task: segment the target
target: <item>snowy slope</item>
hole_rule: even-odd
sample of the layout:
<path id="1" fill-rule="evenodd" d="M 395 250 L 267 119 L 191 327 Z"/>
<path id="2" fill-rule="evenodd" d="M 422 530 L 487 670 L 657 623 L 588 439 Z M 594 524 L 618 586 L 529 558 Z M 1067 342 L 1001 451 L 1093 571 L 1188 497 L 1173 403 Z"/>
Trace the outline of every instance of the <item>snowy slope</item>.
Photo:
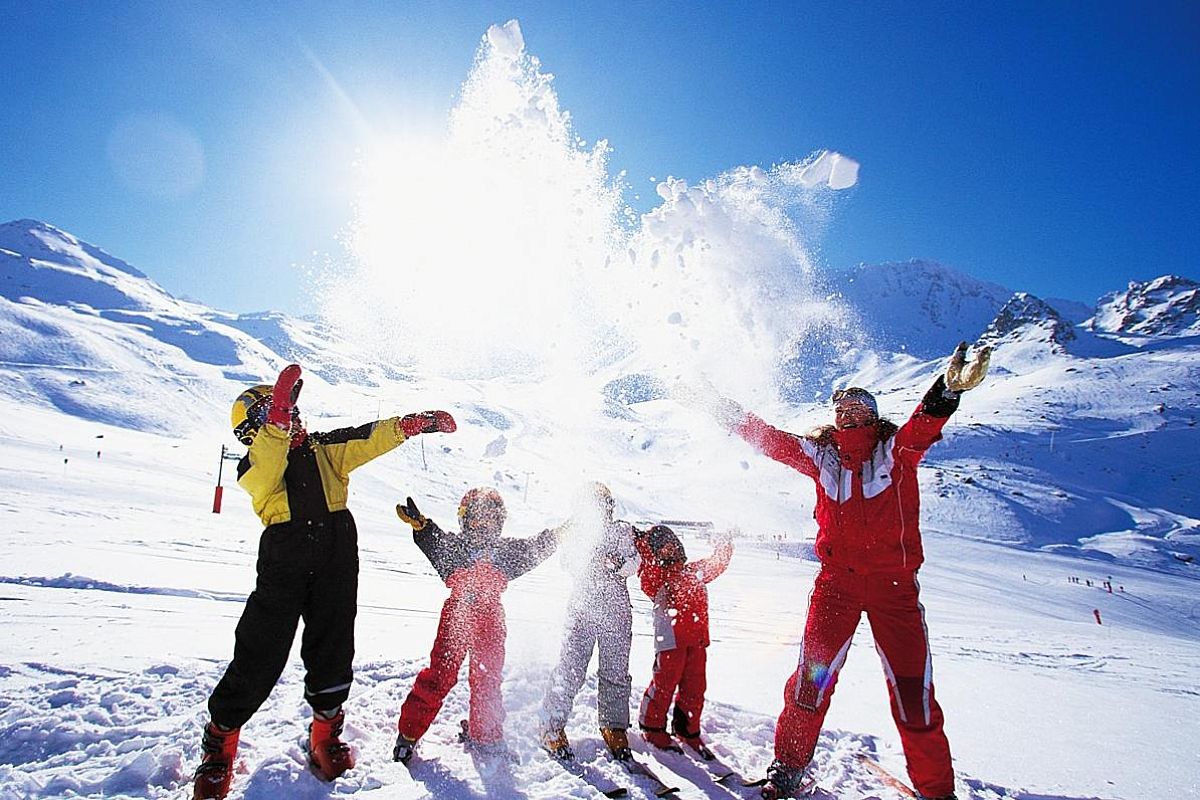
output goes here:
<path id="1" fill-rule="evenodd" d="M 403 372 L 339 345 L 327 325 L 317 321 L 290 319 L 276 313 L 233 315 L 172 297 L 139 270 L 65 232 L 39 221 L 19 220 L 0 225 L 0 384 L 7 394 L 77 415 L 137 429 L 182 432 L 200 429 L 227 411 L 228 396 L 238 387 L 265 379 L 291 360 L 304 361 L 311 374 L 332 383 L 349 382 L 365 388 L 404 378 Z M 186 394 L 190 411 L 180 414 L 180 395 Z"/>
<path id="2" fill-rule="evenodd" d="M 180 797 L 196 759 L 205 698 L 229 658 L 233 627 L 252 582 L 258 525 L 240 492 L 232 489 L 220 516 L 209 511 L 216 439 L 157 437 L 3 401 L 0 428 L 0 466 L 6 534 L 0 542 L 0 599 L 6 634 L 0 657 L 0 797 Z M 1197 734 L 1200 612 L 1191 578 L 1046 552 L 1031 552 L 939 535 L 934 523 L 926 537 L 929 560 L 922 579 L 941 695 L 964 798 L 1141 798 L 1190 796 L 1200 779 L 1189 749 Z M 348 739 L 358 752 L 359 767 L 331 788 L 304 770 L 299 744 L 305 713 L 297 654 L 270 700 L 246 727 L 234 798 L 357 796 L 388 798 L 587 798 L 589 789 L 546 761 L 533 744 L 536 713 L 556 653 L 567 578 L 555 558 L 512 586 L 506 595 L 510 631 L 505 685 L 509 743 L 522 759 L 508 774 L 478 771 L 453 740 L 457 720 L 465 714 L 465 686 L 456 687 L 427 740 L 423 755 L 438 760 L 409 772 L 388 759 L 398 706 L 425 660 L 445 591 L 393 515 L 391 503 L 411 492 L 429 514 L 448 519 L 462 487 L 494 478 L 509 499 L 511 534 L 524 535 L 562 518 L 562 505 L 542 474 L 522 491 L 530 452 L 553 448 L 553 438 L 512 410 L 508 457 L 488 460 L 478 454 L 495 430 L 460 407 L 461 432 L 413 443 L 356 473 L 351 501 L 361 528 L 362 571 L 355 686 L 348 704 Z M 716 751 L 750 773 L 766 766 L 782 683 L 794 665 L 804 603 L 815 569 L 801 536 L 776 544 L 755 541 L 776 529 L 743 528 L 731 569 L 711 587 L 713 636 L 706 731 Z M 893 770 L 903 770 L 878 663 L 864 629 L 852 649 L 818 752 L 818 773 L 833 797 L 895 799 L 862 771 L 853 753 L 873 752 Z M 812 492 L 792 473 L 757 460 L 743 478 L 726 481 L 689 469 L 690 481 L 669 481 L 656 459 L 616 454 L 606 468 L 625 517 L 652 519 L 708 510 L 717 485 L 722 506 L 746 504 L 786 492 L 799 499 Z M 635 595 L 634 691 L 647 683 L 653 658 L 649 604 Z M 568 729 L 584 758 L 597 753 L 593 674 L 581 695 Z M 658 761 L 688 797 L 731 797 L 686 763 L 668 756 Z M 695 458 L 714 463 L 736 455 L 737 442 L 716 436 L 696 446 Z M 646 411 L 646 426 L 687 413 L 662 401 Z M 519 392 L 495 383 L 486 388 L 507 409 L 523 405 Z M 705 555 L 708 543 L 686 536 L 690 555 Z M 951 430 L 946 447 L 968 431 Z"/>
<path id="3" fill-rule="evenodd" d="M 433 517 L 449 521 L 465 488 L 496 485 L 509 503 L 508 533 L 526 535 L 561 521 L 580 480 L 606 480 L 627 520 L 701 520 L 736 533 L 738 549 L 728 573 L 714 584 L 706 734 L 717 752 L 751 774 L 767 765 L 783 681 L 794 667 L 812 575 L 812 485 L 669 398 L 673 381 L 703 378 L 781 427 L 800 432 L 827 419 L 829 387 L 856 384 L 876 389 L 882 413 L 900 421 L 912 410 L 957 341 L 983 339 L 996 347 L 988 382 L 969 394 L 922 469 L 923 595 L 962 799 L 1145 800 L 1200 795 L 1194 744 L 1200 734 L 1200 604 L 1194 599 L 1200 547 L 1197 450 L 1200 362 L 1193 283 L 1168 276 L 1105 298 L 1094 313 L 997 286 L 931 262 L 884 263 L 827 276 L 807 254 L 833 207 L 827 192 L 851 186 L 854 161 L 828 151 L 768 170 L 740 166 L 695 185 L 669 177 L 657 189 L 662 205 L 639 218 L 625 211 L 605 168 L 606 142 L 584 145 L 514 22 L 488 30 L 443 144 L 403 143 L 369 164 L 345 274 L 324 278 L 322 319 L 296 320 L 270 311 L 235 316 L 171 297 L 139 270 L 53 226 L 26 219 L 0 226 L 0 639 L 0 798 L 186 797 L 208 695 L 230 657 L 233 629 L 253 580 L 259 524 L 220 460 L 232 397 L 297 359 L 307 370 L 301 408 L 317 431 L 428 407 L 449 408 L 460 423 L 453 436 L 423 436 L 354 474 L 350 502 L 359 522 L 362 571 L 356 665 L 347 732 L 360 766 L 330 787 L 305 771 L 299 743 L 306 717 L 298 652 L 266 705 L 245 728 L 233 798 L 588 798 L 593 791 L 546 761 L 533 744 L 536 710 L 557 651 L 568 577 L 555 559 L 514 583 L 508 592 L 507 739 L 521 760 L 509 770 L 481 771 L 453 740 L 466 706 L 465 684 L 456 688 L 423 745 L 427 761 L 411 772 L 389 761 L 396 711 L 426 658 L 445 590 L 394 516 L 393 504 L 410 494 Z M 866 751 L 902 775 L 902 758 L 868 631 L 858 632 L 815 761 L 826 798 L 896 800 L 854 757 Z M 685 797 L 737 797 L 684 761 L 655 759 Z M 648 601 L 638 597 L 632 665 L 635 693 L 648 683 L 652 660 Z M 585 758 L 598 752 L 590 677 L 567 730 Z M 218 473 L 228 490 L 221 515 L 210 511 Z M 706 555 L 708 543 L 686 535 L 690 555 Z M 409 303 L 413 287 L 440 287 Z"/>

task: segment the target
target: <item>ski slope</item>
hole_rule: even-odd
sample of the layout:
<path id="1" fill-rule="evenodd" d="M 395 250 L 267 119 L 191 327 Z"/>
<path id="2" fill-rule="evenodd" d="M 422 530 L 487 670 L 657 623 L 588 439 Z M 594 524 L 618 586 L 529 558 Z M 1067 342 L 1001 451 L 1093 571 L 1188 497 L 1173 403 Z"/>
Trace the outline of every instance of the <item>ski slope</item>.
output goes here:
<path id="1" fill-rule="evenodd" d="M 0 553 L 0 608 L 5 630 L 0 656 L 0 798 L 98 797 L 181 797 L 197 760 L 206 699 L 231 654 L 233 629 L 253 579 L 258 524 L 239 488 L 229 488 L 221 515 L 210 512 L 219 438 L 166 438 L 3 403 L 0 426 L 0 513 L 6 519 Z M 963 798 L 1145 798 L 1194 796 L 1200 775 L 1191 752 L 1199 730 L 1200 610 L 1192 579 L 1162 572 L 930 533 L 922 582 L 941 698 Z M 431 516 L 449 519 L 460 489 L 478 477 L 479 465 L 442 450 L 454 437 L 420 437 L 354 474 L 351 500 L 361 531 L 362 570 L 355 685 L 347 705 L 347 738 L 358 754 L 358 767 L 334 785 L 321 784 L 303 765 L 301 741 L 307 717 L 297 652 L 268 702 L 244 729 L 233 798 L 364 796 L 384 798 L 585 798 L 595 793 L 542 756 L 536 745 L 536 713 L 554 659 L 569 582 L 555 558 L 514 583 L 506 593 L 509 633 L 505 688 L 508 744 L 522 759 L 509 770 L 480 772 L 454 739 L 466 707 L 465 676 L 422 745 L 428 763 L 409 771 L 389 760 L 398 707 L 426 658 L 445 590 L 392 512 L 394 502 L 411 492 Z M 767 766 L 782 687 L 796 660 L 806 598 L 816 569 L 803 540 L 755 541 L 762 530 L 742 528 L 730 570 L 710 587 L 713 633 L 705 730 L 715 752 L 751 775 Z M 854 642 L 817 754 L 817 775 L 834 797 L 896 798 L 865 772 L 853 754 L 867 751 L 902 776 L 903 767 L 880 667 L 864 624 Z M 510 535 L 530 534 L 562 518 L 554 501 L 507 487 Z M 594 672 L 578 700 L 568 731 L 583 758 L 598 754 Z M 649 604 L 635 593 L 634 706 L 648 679 L 653 658 Z M 688 797 L 731 797 L 686 760 L 668 756 L 654 761 Z M 618 511 L 639 519 L 660 518 L 687 507 L 687 496 L 662 497 L 659 516 L 622 505 L 621 481 L 640 469 L 633 458 L 613 465 Z M 694 480 L 691 497 L 746 489 Z M 799 475 L 778 482 L 800 495 L 811 491 Z M 685 538 L 691 556 L 706 555 L 706 542 Z"/>
<path id="2" fill-rule="evenodd" d="M 609 483 L 625 520 L 702 520 L 736 535 L 731 568 L 710 587 L 712 640 L 705 731 L 713 750 L 749 775 L 767 766 L 784 681 L 794 668 L 812 577 L 812 484 L 673 401 L 663 387 L 703 377 L 774 424 L 799 433 L 827 419 L 831 387 L 870 386 L 891 419 L 907 417 L 960 338 L 996 344 L 989 380 L 969 394 L 921 469 L 926 565 L 921 574 L 939 695 L 964 800 L 1141 800 L 1200 796 L 1200 605 L 1195 588 L 1200 555 L 1199 296 L 1195 282 L 1170 275 L 1102 298 L 1091 318 L 924 260 L 860 267 L 840 276 L 823 274 L 812 252 L 835 207 L 829 194 L 857 181 L 857 163 L 830 150 L 768 169 L 741 165 L 694 184 L 670 176 L 656 186 L 663 204 L 638 218 L 621 205 L 621 182 L 608 176 L 606 140 L 584 144 L 515 22 L 488 30 L 442 142 L 384 142 L 364 156 L 363 183 L 344 258 L 307 286 L 322 305 L 320 321 L 218 311 L 172 297 L 141 271 L 60 229 L 29 219 L 0 226 L 0 799 L 189 797 L 207 698 L 232 654 L 233 631 L 253 579 L 259 524 L 226 463 L 224 511 L 210 511 L 231 399 L 294 360 L 306 368 L 302 408 L 313 431 L 429 408 L 448 408 L 460 423 L 455 435 L 420 437 L 354 474 L 350 502 L 359 524 L 361 566 L 356 667 L 346 732 L 359 766 L 331 786 L 307 772 L 300 747 L 308 714 L 295 650 L 276 691 L 244 729 L 232 798 L 591 798 L 593 790 L 545 759 L 535 744 L 536 714 L 556 654 L 570 580 L 554 558 L 508 588 L 507 742 L 521 760 L 509 769 L 481 770 L 454 740 L 468 699 L 460 683 L 422 745 L 425 762 L 410 771 L 389 760 L 399 706 L 426 660 L 445 590 L 392 510 L 408 494 L 432 517 L 448 522 L 467 487 L 493 485 L 506 497 L 509 535 L 528 535 L 563 521 L 572 492 L 586 479 Z M 854 757 L 868 752 L 898 775 L 904 770 L 880 666 L 864 625 L 852 646 L 815 760 L 825 797 L 896 800 Z M 646 755 L 688 798 L 736 796 L 683 759 Z M 653 655 L 649 603 L 635 594 L 632 706 L 649 680 Z M 598 755 L 592 675 L 567 730 L 582 757 Z M 685 537 L 691 557 L 707 555 L 707 542 Z"/>

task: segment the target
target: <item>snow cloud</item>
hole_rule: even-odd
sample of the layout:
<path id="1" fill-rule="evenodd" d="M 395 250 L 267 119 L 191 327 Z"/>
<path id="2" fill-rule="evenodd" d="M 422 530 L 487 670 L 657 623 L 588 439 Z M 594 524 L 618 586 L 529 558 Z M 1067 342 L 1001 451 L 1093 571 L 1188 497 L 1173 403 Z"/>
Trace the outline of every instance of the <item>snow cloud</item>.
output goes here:
<path id="1" fill-rule="evenodd" d="M 809 248 L 830 215 L 832 190 L 854 185 L 858 163 L 837 153 L 822 151 L 806 160 L 770 168 L 740 167 L 695 185 L 670 177 L 657 186 L 662 205 L 640 218 L 623 205 L 621 180 L 609 177 L 607 142 L 587 144 L 577 135 L 538 59 L 527 52 L 518 22 L 489 28 L 442 141 L 383 141 L 363 159 L 359 213 L 347 236 L 351 266 L 328 276 L 322 291 L 327 315 L 343 331 L 409 369 L 446 376 L 592 382 L 600 371 L 649 372 L 667 381 L 707 374 L 722 388 L 775 396 L 777 375 L 812 326 L 845 323 L 815 292 Z"/>

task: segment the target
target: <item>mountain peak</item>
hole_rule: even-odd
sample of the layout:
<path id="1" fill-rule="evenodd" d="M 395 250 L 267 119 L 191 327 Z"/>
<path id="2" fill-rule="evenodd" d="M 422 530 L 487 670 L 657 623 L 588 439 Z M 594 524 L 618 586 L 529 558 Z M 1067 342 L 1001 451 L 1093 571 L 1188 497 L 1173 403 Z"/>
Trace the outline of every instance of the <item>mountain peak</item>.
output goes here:
<path id="1" fill-rule="evenodd" d="M 912 259 L 907 261 L 859 265 L 835 276 L 834 289 L 859 313 L 866 338 L 876 345 L 920 357 L 937 357 L 959 341 L 976 339 L 986 328 L 1012 294 L 1011 290 L 990 282 L 980 280 L 936 261 Z"/>
<path id="2" fill-rule="evenodd" d="M 1160 336 L 1200 335 L 1200 284 L 1189 279 L 1173 275 L 1165 275 L 1148 281 L 1131 281 L 1125 291 L 1111 293 L 1101 298 L 1094 316 L 1089 324 L 1092 330 L 1114 333 Z"/>
<path id="3" fill-rule="evenodd" d="M 81 304 L 98 309 L 142 310 L 176 303 L 174 299 L 143 273 L 122 260 L 50 224 L 30 219 L 22 219 L 0 224 L 0 296 L 16 301 L 30 298 L 57 305 Z"/>
<path id="4" fill-rule="evenodd" d="M 1049 304 L 1028 292 L 1015 292 L 1000 310 L 980 339 L 994 345 L 1015 340 L 1048 342 L 1054 350 L 1063 350 L 1067 342 L 1075 339 L 1076 335 L 1070 324 Z"/>

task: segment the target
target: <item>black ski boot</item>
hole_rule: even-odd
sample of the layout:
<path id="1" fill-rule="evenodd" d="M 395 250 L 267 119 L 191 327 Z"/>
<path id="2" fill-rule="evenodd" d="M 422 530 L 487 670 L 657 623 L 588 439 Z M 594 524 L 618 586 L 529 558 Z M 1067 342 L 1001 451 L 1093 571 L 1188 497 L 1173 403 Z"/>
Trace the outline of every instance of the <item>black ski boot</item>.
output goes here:
<path id="1" fill-rule="evenodd" d="M 417 739 L 410 739 L 401 733 L 397 737 L 393 752 L 393 761 L 408 764 L 414 755 Z"/>
<path id="2" fill-rule="evenodd" d="M 797 792 L 802 788 L 805 782 L 805 768 L 788 766 L 776 759 L 767 769 L 767 783 L 762 787 L 761 796 L 766 800 L 778 800 L 795 797 Z"/>

